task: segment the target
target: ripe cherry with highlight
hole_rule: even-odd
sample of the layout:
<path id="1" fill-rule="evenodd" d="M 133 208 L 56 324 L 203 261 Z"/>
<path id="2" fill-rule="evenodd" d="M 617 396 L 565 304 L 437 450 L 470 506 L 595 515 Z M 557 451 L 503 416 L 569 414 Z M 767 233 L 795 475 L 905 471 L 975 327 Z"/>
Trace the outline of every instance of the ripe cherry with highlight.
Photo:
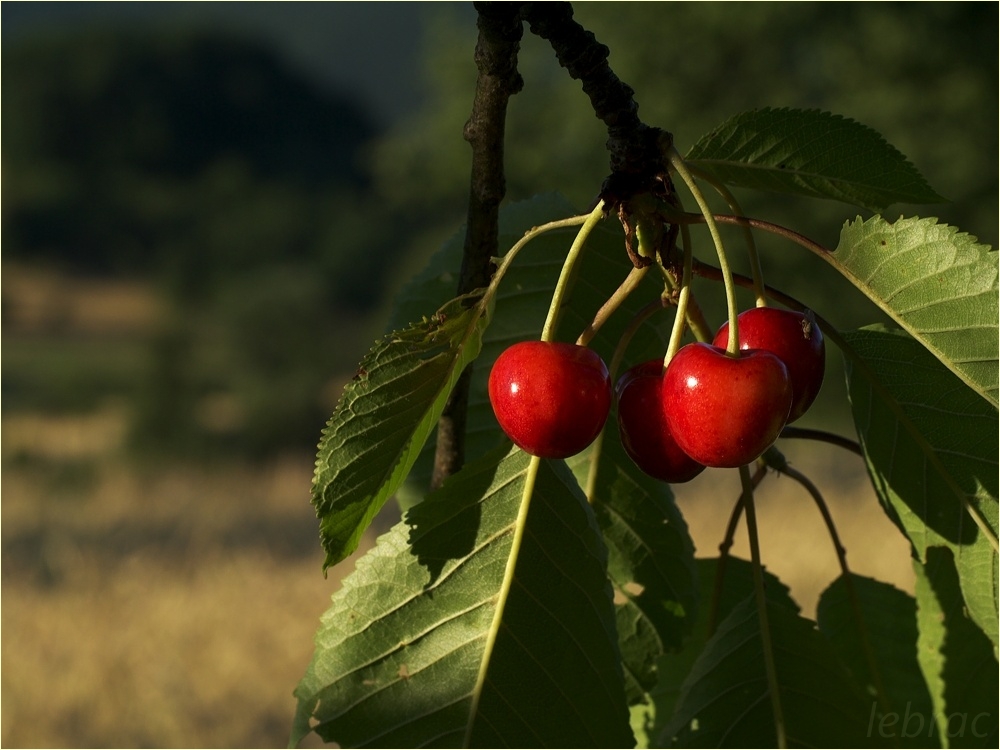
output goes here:
<path id="1" fill-rule="evenodd" d="M 580 452 L 594 440 L 604 426 L 610 409 L 611 387 L 608 369 L 598 354 L 587 347 L 561 342 L 527 341 L 512 345 L 497 358 L 490 373 L 488 384 L 489 397 L 495 414 L 503 430 L 517 445 L 530 454 L 545 458 L 565 458 Z"/>
<path id="2" fill-rule="evenodd" d="M 752 462 L 774 442 L 785 423 L 791 407 L 792 389 L 787 369 L 778 356 L 763 350 L 742 350 L 730 356 L 725 349 L 704 343 L 693 343 L 682 347 L 672 358 L 665 371 L 662 384 L 662 404 L 667 423 L 680 448 L 695 460 L 710 467 L 737 467 Z"/>
<path id="3" fill-rule="evenodd" d="M 825 347 L 823 334 L 812 318 L 800 312 L 767 307 L 748 309 L 738 316 L 739 349 L 760 349 L 772 352 L 785 364 L 791 381 L 793 393 L 792 405 L 787 421 L 791 422 L 802 416 L 814 401 L 821 387 L 825 371 Z M 723 348 L 727 347 L 729 328 L 728 321 L 719 330 L 714 339 L 714 345 Z"/>

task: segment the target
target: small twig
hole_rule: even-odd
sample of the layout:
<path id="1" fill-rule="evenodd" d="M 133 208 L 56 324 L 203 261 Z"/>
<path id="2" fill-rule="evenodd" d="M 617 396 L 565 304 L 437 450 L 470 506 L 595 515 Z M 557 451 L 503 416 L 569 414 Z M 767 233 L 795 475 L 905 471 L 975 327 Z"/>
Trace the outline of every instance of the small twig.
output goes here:
<path id="1" fill-rule="evenodd" d="M 648 270 L 648 266 L 644 268 L 632 268 L 626 278 L 618 288 L 599 309 L 595 315 L 593 320 L 578 337 L 576 344 L 586 347 L 604 324 L 639 284 Z"/>
<path id="2" fill-rule="evenodd" d="M 805 248 L 818 255 L 825 256 L 830 255 L 832 251 L 807 237 L 786 227 L 759 219 L 742 216 L 726 214 L 712 214 L 716 222 L 758 229 L 783 237 Z M 682 214 L 670 214 L 669 220 L 684 223 L 706 223 L 706 217 L 696 213 L 684 213 Z"/>
<path id="3" fill-rule="evenodd" d="M 859 443 L 846 437 L 818 429 L 789 426 L 785 426 L 778 437 L 785 439 L 804 439 L 825 442 L 852 452 L 859 456 L 864 456 Z"/>

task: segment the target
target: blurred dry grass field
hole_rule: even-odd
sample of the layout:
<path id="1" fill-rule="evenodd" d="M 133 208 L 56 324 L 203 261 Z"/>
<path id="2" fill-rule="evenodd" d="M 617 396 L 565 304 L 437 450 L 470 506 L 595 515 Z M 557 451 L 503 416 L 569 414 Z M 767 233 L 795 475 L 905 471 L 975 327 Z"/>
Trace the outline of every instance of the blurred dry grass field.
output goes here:
<path id="1" fill-rule="evenodd" d="M 309 660 L 315 626 L 342 572 L 336 569 L 324 580 L 313 512 L 307 502 L 312 465 L 308 457 L 285 459 L 266 466 L 173 467 L 147 472 L 121 466 L 110 456 L 24 461 L 3 474 L 3 703 L 3 745 L 9 747 L 267 747 L 285 744 L 294 707 L 291 692 Z M 18 444 L 18 432 L 4 420 L 2 445 Z"/>
<path id="2" fill-rule="evenodd" d="M 354 567 L 350 559 L 323 577 L 315 517 L 308 501 L 313 456 L 291 456 L 261 464 L 139 466 L 121 461 L 127 412 L 113 401 L 88 414 L 74 416 L 8 411 L 2 421 L 2 744 L 7 747 L 264 747 L 285 745 L 294 709 L 292 691 L 311 657 L 313 633 L 340 578 Z M 906 544 L 878 507 L 859 458 L 832 448 L 820 452 L 810 445 L 788 447 L 787 456 L 825 492 L 854 570 L 913 590 Z M 831 543 L 810 498 L 788 478 L 767 477 L 759 490 L 758 503 L 765 564 L 788 584 L 807 615 L 814 612 L 817 595 L 839 572 Z M 132 332 L 152 319 L 156 307 L 145 290 L 63 286 L 48 298 L 58 302 L 60 324 Z M 701 556 L 715 556 L 739 489 L 736 472 L 708 472 L 676 493 Z M 39 291 L 12 290 L 5 273 L 5 334 L 13 322 L 54 320 Z M 742 528 L 732 553 L 749 556 Z M 48 290 L 58 281 L 31 276 L 30 282 Z M 10 294 L 21 294 L 21 307 L 9 307 Z M 391 510 L 379 519 L 382 530 L 393 520 Z M 7 315 L 17 310 L 34 310 L 27 318 Z M 18 335 L 34 330 L 26 322 Z"/>

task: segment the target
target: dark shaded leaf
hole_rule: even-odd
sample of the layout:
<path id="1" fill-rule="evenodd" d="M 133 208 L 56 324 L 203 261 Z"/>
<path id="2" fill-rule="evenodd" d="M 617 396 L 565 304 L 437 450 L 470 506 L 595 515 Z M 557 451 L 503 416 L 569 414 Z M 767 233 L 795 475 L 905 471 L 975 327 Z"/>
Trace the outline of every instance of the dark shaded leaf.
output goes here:
<path id="1" fill-rule="evenodd" d="M 759 616 L 752 595 L 736 606 L 707 643 L 685 681 L 676 711 L 664 734 L 674 747 L 775 747 L 777 740 L 771 693 L 766 675 Z M 789 747 L 870 747 L 872 740 L 868 733 L 870 703 L 859 690 L 829 644 L 810 622 L 782 604 L 768 601 L 768 615 L 785 733 Z"/>
<path id="2" fill-rule="evenodd" d="M 917 614 L 919 633 L 917 655 L 933 702 L 933 714 L 912 717 L 910 728 L 903 722 L 903 734 L 919 732 L 918 719 L 923 719 L 924 733 L 939 735 L 943 747 L 994 748 L 998 746 L 998 687 L 1000 676 L 993 644 L 966 615 L 958 571 L 950 551 L 939 546 L 928 550 L 925 565 L 915 561 Z"/>
<path id="3" fill-rule="evenodd" d="M 652 746 L 665 746 L 671 738 L 661 735 L 673 716 L 681 696 L 683 685 L 710 637 L 709 628 L 714 606 L 716 624 L 725 619 L 736 607 L 753 594 L 752 566 L 748 561 L 730 556 L 725 559 L 721 588 L 716 592 L 719 558 L 704 558 L 695 560 L 698 584 L 698 602 L 697 619 L 691 636 L 686 638 L 682 651 L 660 657 L 658 667 L 659 681 L 649 695 L 652 702 L 646 733 L 653 739 Z M 765 588 L 768 599 L 794 613 L 799 611 L 786 586 L 765 569 L 764 574 Z"/>
<path id="4" fill-rule="evenodd" d="M 773 109 L 767 108 L 743 113 L 730 118 L 696 143 L 685 157 L 696 168 L 725 183 L 761 190 L 840 200 L 876 211 L 895 203 L 935 203 L 943 201 L 904 156 L 875 131 L 850 119 L 816 110 Z"/>
<path id="5" fill-rule="evenodd" d="M 905 722 L 900 719 L 909 715 L 932 716 L 931 701 L 917 660 L 917 636 L 916 603 L 913 598 L 889 584 L 852 574 L 849 580 L 842 575 L 824 591 L 819 600 L 817 618 L 820 630 L 830 641 L 859 684 L 864 685 L 872 710 L 869 728 L 883 740 L 892 740 L 904 747 L 939 747 L 937 733 L 904 731 Z M 861 616 L 860 623 L 851 602 L 851 587 L 856 594 Z"/>
<path id="6" fill-rule="evenodd" d="M 657 682 L 657 661 L 664 654 L 679 651 L 693 624 L 697 584 L 694 566 L 694 549 L 683 518 L 676 507 L 669 486 L 644 474 L 626 455 L 620 441 L 613 412 L 599 445 L 592 454 L 598 463 L 591 501 L 609 553 L 609 575 L 615 590 L 617 624 L 629 702 L 639 703 Z"/>

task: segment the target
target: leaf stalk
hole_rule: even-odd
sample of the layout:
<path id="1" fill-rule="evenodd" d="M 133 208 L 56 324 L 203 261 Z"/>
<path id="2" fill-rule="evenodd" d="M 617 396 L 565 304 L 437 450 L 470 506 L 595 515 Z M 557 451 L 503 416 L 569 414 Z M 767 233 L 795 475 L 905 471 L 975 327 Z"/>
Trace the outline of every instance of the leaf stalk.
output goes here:
<path id="1" fill-rule="evenodd" d="M 522 543 L 530 504 L 542 459 L 536 456 L 532 456 L 527 467 L 522 498 L 513 532 L 512 546 L 507 558 L 503 579 L 497 595 L 496 607 L 485 645 L 476 682 L 472 694 L 472 699 L 463 747 L 470 747 L 479 705 L 485 684 L 492 655 L 503 618 L 506 604 L 512 587 L 520 548 Z"/>

